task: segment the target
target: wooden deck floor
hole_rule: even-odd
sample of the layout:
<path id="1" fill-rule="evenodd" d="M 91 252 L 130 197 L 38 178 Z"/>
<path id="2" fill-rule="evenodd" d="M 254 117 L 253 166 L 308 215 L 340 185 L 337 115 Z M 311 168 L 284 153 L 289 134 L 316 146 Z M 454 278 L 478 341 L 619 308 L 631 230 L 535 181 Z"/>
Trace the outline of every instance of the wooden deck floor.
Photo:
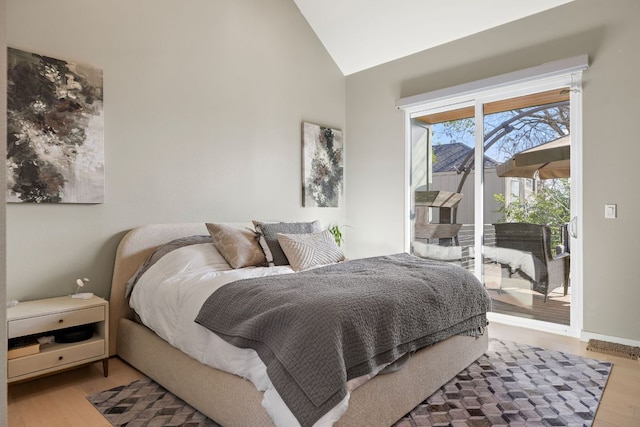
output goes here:
<path id="1" fill-rule="evenodd" d="M 551 290 L 545 303 L 544 296 L 530 289 L 530 283 L 524 279 L 518 277 L 494 279 L 487 275 L 486 287 L 493 301 L 492 312 L 559 324 L 570 325 L 570 293 L 564 296 L 562 287 Z"/>

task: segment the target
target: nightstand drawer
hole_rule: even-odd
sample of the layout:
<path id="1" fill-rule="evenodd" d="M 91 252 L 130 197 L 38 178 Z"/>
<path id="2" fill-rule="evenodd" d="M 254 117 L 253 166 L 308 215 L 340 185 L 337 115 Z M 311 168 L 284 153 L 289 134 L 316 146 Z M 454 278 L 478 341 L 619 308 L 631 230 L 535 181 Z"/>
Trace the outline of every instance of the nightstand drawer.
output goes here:
<path id="1" fill-rule="evenodd" d="M 53 369 L 51 368 L 61 369 L 68 365 L 102 356 L 106 358 L 106 353 L 105 340 L 100 337 L 94 337 L 84 342 L 79 342 L 72 345 L 68 344 L 51 344 L 52 347 L 48 348 L 40 353 L 9 360 L 7 366 L 8 379 L 27 374 L 33 374 L 38 375 L 39 372 L 44 372 Z"/>
<path id="2" fill-rule="evenodd" d="M 98 322 L 105 320 L 105 306 L 98 306 L 81 309 L 14 320 L 8 321 L 8 338 L 12 338 L 51 331 L 64 328 Z"/>

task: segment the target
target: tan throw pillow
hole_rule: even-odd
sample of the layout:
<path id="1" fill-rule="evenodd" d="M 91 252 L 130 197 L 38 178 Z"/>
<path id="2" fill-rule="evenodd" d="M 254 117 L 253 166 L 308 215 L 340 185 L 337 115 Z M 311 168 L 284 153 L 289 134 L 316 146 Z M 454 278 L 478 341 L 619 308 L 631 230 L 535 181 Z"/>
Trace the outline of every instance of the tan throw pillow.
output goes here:
<path id="1" fill-rule="evenodd" d="M 240 228 L 228 225 L 220 224 L 206 223 L 206 226 L 212 238 L 214 245 L 233 269 L 251 266 L 266 266 L 266 258 L 258 242 L 257 234 L 248 228 Z"/>
<path id="2" fill-rule="evenodd" d="M 318 233 L 304 234 L 277 234 L 278 241 L 292 268 L 296 271 L 304 270 L 316 266 L 334 263 L 344 260 L 344 255 L 342 251 L 335 241 L 332 234 L 327 230 Z"/>

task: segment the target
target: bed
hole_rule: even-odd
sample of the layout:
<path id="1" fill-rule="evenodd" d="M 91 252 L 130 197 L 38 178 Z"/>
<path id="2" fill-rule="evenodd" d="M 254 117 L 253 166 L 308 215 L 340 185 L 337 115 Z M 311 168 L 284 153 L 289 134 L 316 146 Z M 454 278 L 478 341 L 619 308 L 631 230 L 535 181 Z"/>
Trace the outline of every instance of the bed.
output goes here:
<path id="1" fill-rule="evenodd" d="M 257 390 L 253 383 L 241 377 L 205 365 L 167 342 L 147 327 L 134 320 L 134 314 L 125 295 L 126 284 L 144 262 L 159 246 L 181 237 L 208 234 L 204 223 L 146 225 L 129 231 L 122 239 L 117 250 L 110 299 L 110 355 L 118 356 L 209 417 L 224 426 L 274 426 L 273 420 L 262 404 L 264 394 Z M 377 375 L 353 391 L 348 401 L 348 408 L 335 425 L 340 426 L 390 426 L 485 352 L 488 346 L 487 331 L 481 336 L 456 335 L 416 352 L 401 370 L 385 375 Z"/>

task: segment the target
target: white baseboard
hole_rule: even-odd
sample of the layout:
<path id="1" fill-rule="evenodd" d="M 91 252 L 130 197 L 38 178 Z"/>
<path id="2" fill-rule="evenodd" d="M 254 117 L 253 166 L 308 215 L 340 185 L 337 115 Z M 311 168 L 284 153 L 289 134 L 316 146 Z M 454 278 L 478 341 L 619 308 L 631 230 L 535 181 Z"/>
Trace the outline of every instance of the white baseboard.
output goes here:
<path id="1" fill-rule="evenodd" d="M 579 338 L 579 334 L 575 333 L 569 326 L 523 318 L 501 314 L 500 313 L 488 312 L 487 317 L 490 322 L 502 323 L 507 325 L 525 328 L 551 333 L 568 336 L 576 338 Z"/>
<path id="2" fill-rule="evenodd" d="M 502 323 L 507 325 L 531 329 L 543 332 L 553 333 L 577 338 L 586 343 L 589 339 L 595 339 L 620 344 L 636 347 L 640 347 L 640 341 L 589 332 L 583 330 L 576 333 L 569 326 L 546 322 L 538 321 L 506 315 L 498 313 L 488 312 L 487 317 L 490 322 Z"/>

